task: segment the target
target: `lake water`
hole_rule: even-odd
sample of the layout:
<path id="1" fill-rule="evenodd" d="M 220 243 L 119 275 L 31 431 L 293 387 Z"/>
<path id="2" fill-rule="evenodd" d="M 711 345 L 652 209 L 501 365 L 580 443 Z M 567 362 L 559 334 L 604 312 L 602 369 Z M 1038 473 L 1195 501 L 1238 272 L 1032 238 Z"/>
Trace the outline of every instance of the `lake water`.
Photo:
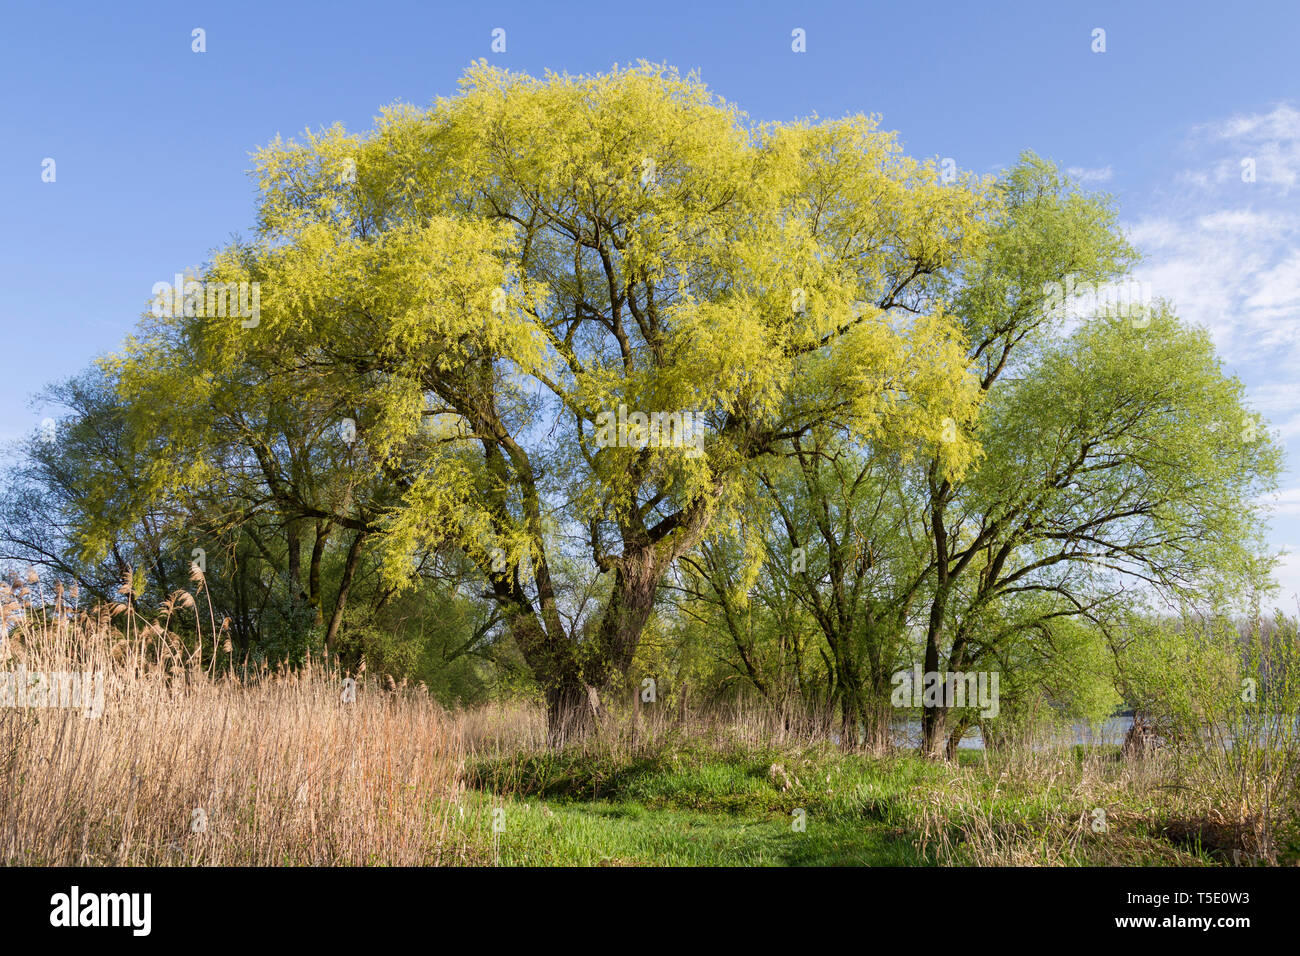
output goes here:
<path id="1" fill-rule="evenodd" d="M 1076 722 L 1069 731 L 1062 733 L 1060 742 L 1064 744 L 1103 745 L 1121 745 L 1133 723 L 1133 716 L 1114 716 L 1096 725 L 1085 722 Z M 912 749 L 919 747 L 921 736 L 921 722 L 916 719 L 895 723 L 893 738 L 896 746 Z M 959 743 L 959 749 L 974 750 L 984 750 L 984 742 L 977 728 L 973 728 Z"/>

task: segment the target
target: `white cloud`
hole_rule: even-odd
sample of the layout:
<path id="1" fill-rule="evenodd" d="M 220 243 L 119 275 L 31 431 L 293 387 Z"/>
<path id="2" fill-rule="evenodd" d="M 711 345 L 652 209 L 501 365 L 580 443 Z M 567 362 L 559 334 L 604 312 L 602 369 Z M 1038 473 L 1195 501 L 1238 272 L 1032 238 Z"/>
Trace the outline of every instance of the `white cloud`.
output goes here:
<path id="1" fill-rule="evenodd" d="M 1300 532 L 1300 188 L 1300 110 L 1284 104 L 1265 111 L 1234 116 L 1190 130 L 1176 168 L 1168 171 L 1165 179 L 1173 188 L 1156 192 L 1125 231 L 1145 257 L 1133 274 L 1150 285 L 1152 296 L 1170 300 L 1180 316 L 1208 328 L 1227 370 L 1245 382 L 1249 405 L 1263 415 L 1286 449 L 1290 469 L 1282 475 L 1283 489 L 1258 501 L 1271 513 L 1270 537 L 1276 550 Z M 1270 603 L 1294 614 L 1300 589 L 1300 545 L 1287 546 L 1274 572 L 1280 588 Z M 1242 159 L 1254 158 L 1255 182 L 1242 181 Z"/>
<path id="2" fill-rule="evenodd" d="M 1287 320 L 1289 313 L 1300 308 L 1300 262 L 1285 249 L 1300 240 L 1300 218 L 1287 221 L 1277 214 L 1261 217 L 1246 210 L 1235 209 L 1177 220 L 1164 217 L 1140 220 L 1127 230 L 1131 241 L 1144 253 L 1145 259 L 1134 271 L 1136 278 L 1149 284 L 1153 297 L 1170 299 L 1183 319 L 1208 327 L 1221 354 L 1232 364 L 1270 359 L 1300 373 L 1300 323 Z"/>
<path id="3" fill-rule="evenodd" d="M 1110 164 L 1103 167 L 1083 167 L 1075 166 L 1067 168 L 1066 172 L 1072 179 L 1085 184 L 1090 183 L 1109 182 L 1113 177 L 1113 170 Z"/>
<path id="4" fill-rule="evenodd" d="M 1300 249 L 1293 252 L 1288 258 L 1266 270 L 1258 279 L 1258 290 L 1245 302 L 1249 306 L 1259 308 L 1277 308 L 1286 307 L 1291 310 L 1300 305 Z"/>
<path id="5" fill-rule="evenodd" d="M 1250 209 L 1222 209 L 1197 218 L 1197 228 L 1208 233 L 1261 240 L 1268 239 L 1279 239 L 1295 227 L 1296 222 L 1275 212 L 1261 212 Z"/>
<path id="6" fill-rule="evenodd" d="M 1291 614 L 1297 614 L 1300 592 L 1300 547 L 1292 545 L 1286 548 L 1286 552 L 1280 556 L 1274 572 L 1274 578 L 1280 588 L 1272 597 L 1271 605 Z"/>
<path id="7" fill-rule="evenodd" d="M 1248 404 L 1268 421 L 1270 431 L 1275 431 L 1280 439 L 1285 443 L 1300 436 L 1300 382 L 1275 382 L 1266 384 L 1252 384 L 1247 387 Z"/>
<path id="8" fill-rule="evenodd" d="M 1293 440 L 1300 437 L 1300 413 L 1295 413 L 1288 416 L 1275 415 L 1264 415 L 1269 422 L 1269 429 L 1276 432 L 1278 437 L 1284 444 L 1288 444 Z"/>
<path id="9" fill-rule="evenodd" d="M 1268 114 L 1238 115 L 1221 122 L 1203 127 L 1211 130 L 1220 138 L 1233 140 L 1248 139 L 1281 140 L 1300 140 L 1300 111 L 1287 104 L 1279 104 Z"/>
<path id="10" fill-rule="evenodd" d="M 1285 489 L 1263 496 L 1260 503 L 1267 507 L 1273 514 L 1281 516 L 1293 516 L 1300 515 L 1300 487 L 1296 488 Z"/>
<path id="11" fill-rule="evenodd" d="M 1188 166 L 1174 177 L 1175 193 L 1128 227 L 1129 237 L 1146 256 L 1135 277 L 1150 284 L 1154 297 L 1170 299 L 1184 318 L 1208 328 L 1223 358 L 1234 367 L 1256 366 L 1258 375 L 1300 378 L 1300 202 L 1293 188 L 1300 173 L 1300 111 L 1284 103 L 1264 113 L 1243 114 L 1193 128 L 1185 144 Z M 1256 182 L 1242 182 L 1240 160 L 1248 157 L 1256 159 Z M 1300 410 L 1299 405 L 1273 411 Z"/>
<path id="12" fill-rule="evenodd" d="M 1300 183 L 1300 111 L 1283 102 L 1266 113 L 1238 115 L 1219 122 L 1201 125 L 1193 131 L 1194 136 L 1218 145 L 1223 155 L 1214 158 L 1204 168 L 1186 171 L 1183 180 L 1206 188 L 1229 183 L 1242 183 L 1243 161 L 1253 160 L 1255 182 L 1249 185 L 1274 187 L 1284 195 Z"/>

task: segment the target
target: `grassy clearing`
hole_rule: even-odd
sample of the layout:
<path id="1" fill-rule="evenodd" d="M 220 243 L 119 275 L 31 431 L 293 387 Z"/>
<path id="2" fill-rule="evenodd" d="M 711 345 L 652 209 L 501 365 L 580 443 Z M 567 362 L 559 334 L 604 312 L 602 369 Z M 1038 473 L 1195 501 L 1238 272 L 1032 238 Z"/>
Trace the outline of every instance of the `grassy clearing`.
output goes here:
<path id="1" fill-rule="evenodd" d="M 635 802 L 606 801 L 535 803 L 509 799 L 495 804 L 505 810 L 506 829 L 493 844 L 490 859 L 502 865 L 545 866 L 686 866 L 909 865 L 922 862 L 902 835 L 877 827 L 825 826 L 811 821 L 805 833 L 792 832 L 790 820 L 777 814 L 716 813 L 650 808 Z M 493 801 L 480 796 L 477 814 L 485 827 Z"/>
<path id="2" fill-rule="evenodd" d="M 576 748 L 559 752 L 498 753 L 469 760 L 466 783 L 472 788 L 460 828 L 483 855 L 502 865 L 1208 865 L 1247 860 L 1233 857 L 1210 815 L 1198 815 L 1154 783 L 1160 771 L 1148 762 L 1136 767 L 1122 760 L 1117 750 L 1075 748 L 996 759 L 969 752 L 954 766 L 905 755 L 878 757 L 821 746 L 797 749 L 721 748 L 680 742 L 634 754 Z M 492 811 L 499 810 L 504 832 L 492 833 Z M 792 827 L 798 809 L 805 813 L 804 831 Z"/>
<path id="3" fill-rule="evenodd" d="M 903 828 L 863 816 L 864 797 L 906 784 L 906 773 L 885 774 L 872 765 L 837 760 L 829 753 L 793 759 L 773 751 L 715 752 L 702 747 L 670 748 L 628 760 L 617 755 L 574 750 L 491 757 L 471 764 L 468 781 L 478 791 L 472 835 L 482 842 L 492 809 L 504 809 L 504 832 L 495 837 L 492 856 L 503 865 L 906 865 L 926 862 Z M 795 830 L 795 812 L 803 810 L 805 829 Z"/>

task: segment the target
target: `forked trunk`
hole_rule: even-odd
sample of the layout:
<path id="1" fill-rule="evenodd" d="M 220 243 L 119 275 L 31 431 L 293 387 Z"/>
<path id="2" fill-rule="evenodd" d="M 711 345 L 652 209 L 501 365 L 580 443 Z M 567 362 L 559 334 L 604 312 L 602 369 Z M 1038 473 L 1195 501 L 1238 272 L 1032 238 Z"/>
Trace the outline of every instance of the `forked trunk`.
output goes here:
<path id="1" fill-rule="evenodd" d="M 596 705 L 592 699 L 592 689 L 579 682 L 566 681 L 561 684 L 548 689 L 546 693 L 547 707 L 547 742 L 549 747 L 556 748 L 584 740 L 596 729 Z"/>

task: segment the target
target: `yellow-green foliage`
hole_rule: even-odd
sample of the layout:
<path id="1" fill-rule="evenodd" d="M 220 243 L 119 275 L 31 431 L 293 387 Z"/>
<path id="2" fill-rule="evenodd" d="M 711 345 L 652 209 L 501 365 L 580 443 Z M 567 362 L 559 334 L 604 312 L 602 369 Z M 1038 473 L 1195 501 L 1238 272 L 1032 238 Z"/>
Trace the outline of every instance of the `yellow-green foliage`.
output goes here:
<path id="1" fill-rule="evenodd" d="M 978 253 L 997 202 L 991 183 L 973 178 L 942 185 L 932 164 L 913 161 L 867 116 L 757 126 L 691 76 L 645 64 L 597 76 L 532 78 L 479 63 L 465 73 L 460 94 L 425 109 L 393 106 L 364 137 L 333 128 L 295 142 L 275 141 L 256 155 L 260 196 L 255 239 L 215 255 L 206 279 L 261 283 L 258 323 L 214 317 L 154 317 L 111 363 L 154 463 L 142 479 L 141 501 L 177 493 L 220 470 L 210 451 L 220 442 L 269 443 L 270 408 L 300 408 L 324 436 L 344 416 L 357 423 L 357 448 L 333 448 L 340 500 L 362 504 L 361 521 L 381 526 L 387 576 L 400 582 L 418 549 L 449 540 L 484 565 L 495 548 L 515 563 L 538 560 L 549 524 L 546 478 L 568 482 L 567 520 L 635 527 L 652 495 L 684 511 L 706 499 L 725 516 L 735 504 L 732 476 L 786 433 L 831 420 L 878 447 L 906 454 L 927 448 L 952 475 L 967 471 L 979 452 L 968 435 L 980 392 L 967 367 L 966 342 L 934 278 Z M 694 411 L 707 423 L 705 454 L 693 458 L 678 448 L 595 447 L 595 417 L 623 405 L 645 411 Z M 375 498 L 377 475 L 396 481 L 389 500 Z M 226 411 L 221 437 L 212 431 L 213 406 Z M 86 539 L 91 550 L 107 536 L 90 526 Z"/>

